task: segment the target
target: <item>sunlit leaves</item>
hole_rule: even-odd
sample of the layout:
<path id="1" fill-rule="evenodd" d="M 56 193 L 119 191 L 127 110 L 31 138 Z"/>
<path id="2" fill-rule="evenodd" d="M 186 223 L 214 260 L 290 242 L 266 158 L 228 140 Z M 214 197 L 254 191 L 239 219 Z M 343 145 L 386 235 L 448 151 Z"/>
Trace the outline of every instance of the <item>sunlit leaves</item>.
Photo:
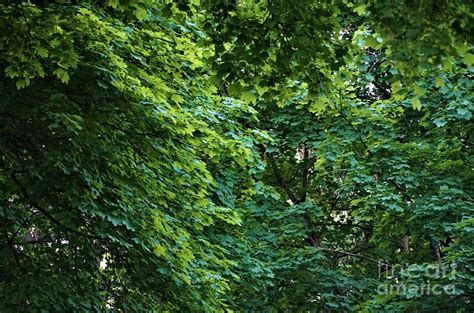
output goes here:
<path id="1" fill-rule="evenodd" d="M 253 118 L 254 111 L 238 100 L 223 101 L 216 93 L 217 89 L 207 78 L 210 74 L 204 66 L 204 54 L 212 50 L 196 44 L 204 36 L 192 21 L 168 19 L 158 16 L 162 5 L 146 1 L 130 2 L 110 1 L 105 5 L 47 3 L 43 4 L 3 5 L 0 20 L 3 31 L 0 52 L 4 58 L 6 79 L 2 80 L 0 88 L 11 96 L 0 104 L 2 157 L 0 179 L 5 197 L 13 199 L 9 206 L 17 213 L 9 215 L 7 232 L 16 234 L 15 242 L 32 229 L 44 240 L 51 240 L 52 244 L 32 244 L 19 252 L 21 259 L 31 259 L 28 269 L 15 277 L 24 281 L 23 290 L 2 282 L 1 307 L 18 308 L 28 302 L 28 309 L 33 311 L 46 307 L 54 295 L 54 303 L 64 310 L 83 310 L 86 304 L 91 310 L 101 310 L 112 303 L 115 310 L 140 311 L 206 308 L 213 311 L 227 306 L 221 300 L 229 285 L 229 279 L 236 279 L 237 275 L 228 273 L 234 262 L 228 258 L 232 252 L 224 250 L 218 236 L 231 233 L 243 222 L 233 203 L 218 199 L 216 177 L 234 177 L 235 183 L 225 192 L 228 199 L 250 198 L 253 193 L 253 181 L 246 173 L 258 160 L 254 147 L 256 140 L 250 131 L 236 122 Z M 29 289 L 27 285 L 40 283 L 50 291 L 46 295 Z M 47 272 L 63 270 L 61 284 Z M 8 173 L 22 168 L 14 179 Z M 16 263 L 6 271 L 16 272 Z M 82 301 L 75 297 L 75 293 L 83 295 Z M 231 225 L 225 231 L 221 225 Z M 5 254 L 2 264 L 10 257 Z"/>
<path id="2" fill-rule="evenodd" d="M 464 57 L 464 62 L 465 60 L 466 65 L 471 66 L 474 64 L 474 54 L 470 53 L 466 53 Z"/>
<path id="3" fill-rule="evenodd" d="M 411 102 L 414 109 L 419 111 L 420 110 L 422 109 L 422 105 L 420 99 L 417 97 L 415 97 L 411 99 Z"/>

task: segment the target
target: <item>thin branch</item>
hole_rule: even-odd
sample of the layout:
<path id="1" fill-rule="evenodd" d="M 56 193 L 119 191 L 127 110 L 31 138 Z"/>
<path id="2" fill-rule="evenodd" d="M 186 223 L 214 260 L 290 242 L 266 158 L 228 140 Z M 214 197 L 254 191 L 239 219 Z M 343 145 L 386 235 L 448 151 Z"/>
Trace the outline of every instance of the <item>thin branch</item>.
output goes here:
<path id="1" fill-rule="evenodd" d="M 326 248 L 317 247 L 318 250 L 330 252 L 344 255 L 349 256 L 355 257 L 369 261 L 373 263 L 380 264 L 380 265 L 389 266 L 389 264 L 381 263 L 380 260 L 378 260 L 368 257 L 358 254 L 350 252 L 339 250 L 330 249 Z"/>
<path id="2" fill-rule="evenodd" d="M 96 239 L 100 239 L 101 237 L 88 234 L 72 228 L 62 223 L 52 215 L 45 209 L 33 201 L 32 201 L 23 185 L 21 184 L 15 174 L 16 173 L 11 173 L 10 176 L 13 181 L 18 187 L 23 197 L 29 201 L 34 207 L 36 209 L 40 212 L 52 222 L 56 225 L 61 227 L 65 229 L 65 231 L 69 231 L 86 237 Z"/>
<path id="3" fill-rule="evenodd" d="M 304 144 L 304 148 L 303 155 L 304 153 L 303 159 L 303 163 L 302 182 L 302 186 L 301 197 L 300 202 L 302 203 L 306 201 L 306 198 L 309 185 L 309 170 L 311 166 L 309 163 L 309 150 Z"/>
<path id="4" fill-rule="evenodd" d="M 364 230 L 370 230 L 369 226 L 367 225 L 353 224 L 349 224 L 339 223 L 333 222 L 335 223 L 313 223 L 313 226 L 333 226 L 344 227 L 348 227 L 353 228 L 351 227 L 358 228 Z"/>
<path id="5" fill-rule="evenodd" d="M 12 255 L 17 265 L 21 272 L 23 272 L 23 269 L 21 265 L 20 260 L 18 253 L 13 244 L 13 241 L 12 243 L 13 238 L 9 238 L 9 237 L 5 227 L 4 230 L 4 234 L 6 242 L 10 249 L 12 253 Z"/>
<path id="6" fill-rule="evenodd" d="M 284 179 L 273 155 L 269 153 L 266 154 L 270 162 L 270 165 L 276 178 L 278 183 L 282 189 L 283 189 L 287 196 L 294 204 L 299 203 L 299 202 L 297 198 L 287 183 Z"/>

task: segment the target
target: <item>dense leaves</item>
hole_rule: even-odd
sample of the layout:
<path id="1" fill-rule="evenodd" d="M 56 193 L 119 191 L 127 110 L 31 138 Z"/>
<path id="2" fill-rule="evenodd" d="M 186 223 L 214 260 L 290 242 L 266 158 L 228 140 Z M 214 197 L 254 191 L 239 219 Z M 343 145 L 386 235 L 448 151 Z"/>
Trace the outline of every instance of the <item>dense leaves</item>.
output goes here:
<path id="1" fill-rule="evenodd" d="M 446 1 L 163 1 L 0 1 L 0 68 L 2 72 L 0 110 L 0 312 L 122 311 L 361 311 L 365 312 L 472 311 L 474 292 L 474 231 L 472 134 L 474 53 L 472 43 L 472 4 Z M 432 286 L 427 292 L 405 286 Z"/>
<path id="2" fill-rule="evenodd" d="M 128 311 L 185 307 L 206 308 L 223 306 L 221 296 L 227 285 L 223 274 L 233 263 L 225 258 L 225 251 L 211 237 L 221 232 L 212 226 L 220 221 L 236 225 L 241 220 L 228 204 L 212 199 L 221 189 L 217 177 L 244 171 L 253 141 L 237 121 L 252 116 L 251 110 L 232 100 L 225 101 L 214 94 L 213 87 L 205 79 L 200 56 L 204 51 L 195 44 L 201 34 L 190 25 L 186 26 L 159 17 L 159 7 L 132 7 L 125 9 L 103 6 L 53 4 L 45 6 L 24 4 L 2 6 L 2 23 L 4 31 L 2 57 L 6 76 L 14 79 L 2 80 L 1 122 L 2 168 L 1 173 L 3 250 L 2 255 L 1 307 L 10 310 L 50 308 L 54 311 L 75 310 L 99 310 L 111 307 Z M 236 197 L 249 179 L 237 177 L 227 192 Z M 15 37 L 6 36 L 14 30 Z"/>

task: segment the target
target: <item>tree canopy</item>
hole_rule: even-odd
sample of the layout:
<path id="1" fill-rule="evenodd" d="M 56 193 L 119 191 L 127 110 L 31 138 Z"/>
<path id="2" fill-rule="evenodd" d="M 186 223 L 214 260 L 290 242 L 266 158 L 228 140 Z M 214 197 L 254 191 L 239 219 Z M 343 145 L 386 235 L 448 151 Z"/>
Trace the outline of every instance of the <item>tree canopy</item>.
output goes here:
<path id="1" fill-rule="evenodd" d="M 378 1 L 190 0 L 168 1 L 134 0 L 31 0 L 27 1 L 0 1 L 0 92 L 0 312 L 174 312 L 279 311 L 340 312 L 471 312 L 474 308 L 473 114 L 474 110 L 474 4 L 467 1 Z"/>

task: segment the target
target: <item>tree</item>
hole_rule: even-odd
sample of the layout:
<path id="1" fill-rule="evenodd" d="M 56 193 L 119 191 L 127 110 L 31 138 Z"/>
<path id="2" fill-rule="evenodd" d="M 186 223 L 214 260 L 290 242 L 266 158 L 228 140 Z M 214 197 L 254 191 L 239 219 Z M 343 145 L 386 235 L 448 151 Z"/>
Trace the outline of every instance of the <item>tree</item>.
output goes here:
<path id="1" fill-rule="evenodd" d="M 471 11 L 469 5 L 441 2 L 406 3 L 381 1 L 350 3 L 340 6 L 323 2 L 248 1 L 209 3 L 214 19 L 206 25 L 217 50 L 213 62 L 225 91 L 257 105 L 261 120 L 257 127 L 267 130 L 273 140 L 264 147 L 267 168 L 261 182 L 272 187 L 261 187 L 257 197 L 249 203 L 248 233 L 253 239 L 255 255 L 271 269 L 274 277 L 252 303 L 242 297 L 241 307 L 315 311 L 330 310 L 403 311 L 470 310 L 472 293 L 471 279 L 470 250 L 464 245 L 472 236 L 466 227 L 472 218 L 471 159 L 472 107 L 469 100 L 472 94 Z M 440 294 L 428 294 L 409 288 L 379 295 L 383 283 L 400 288 L 400 284 L 418 287 L 429 284 L 430 280 L 446 290 Z M 443 276 L 429 277 L 429 269 L 448 266 L 458 264 L 457 272 L 449 269 Z M 457 286 L 457 291 L 446 292 L 451 286 Z"/>
<path id="2" fill-rule="evenodd" d="M 233 263 L 215 237 L 221 234 L 226 223 L 237 225 L 241 219 L 230 206 L 231 197 L 240 197 L 251 184 L 251 178 L 246 174 L 254 138 L 239 122 L 252 117 L 252 109 L 238 102 L 219 97 L 207 78 L 202 56 L 210 50 L 196 45 L 203 35 L 191 22 L 165 13 L 169 7 L 149 1 L 134 2 L 127 5 L 112 0 L 100 6 L 83 0 L 1 3 L 0 23 L 2 31 L 0 54 L 5 75 L 0 84 L 3 96 L 0 107 L 1 129 L 0 187 L 2 203 L 1 218 L 0 306 L 3 311 L 66 311 L 99 311 L 109 309 L 128 311 L 187 309 L 192 310 L 226 307 L 222 300 Z M 224 189 L 227 202 L 220 201 Z M 233 174 L 233 183 L 224 178 Z"/>
<path id="3" fill-rule="evenodd" d="M 2 72 L 0 110 L 0 311 L 31 311 L 243 311 L 472 311 L 473 290 L 472 130 L 473 98 L 472 4 L 446 1 L 162 1 L 0 1 L 0 51 Z M 445 289 L 431 294 L 407 286 L 429 285 Z M 429 272 L 441 267 L 450 269 L 440 274 Z"/>

